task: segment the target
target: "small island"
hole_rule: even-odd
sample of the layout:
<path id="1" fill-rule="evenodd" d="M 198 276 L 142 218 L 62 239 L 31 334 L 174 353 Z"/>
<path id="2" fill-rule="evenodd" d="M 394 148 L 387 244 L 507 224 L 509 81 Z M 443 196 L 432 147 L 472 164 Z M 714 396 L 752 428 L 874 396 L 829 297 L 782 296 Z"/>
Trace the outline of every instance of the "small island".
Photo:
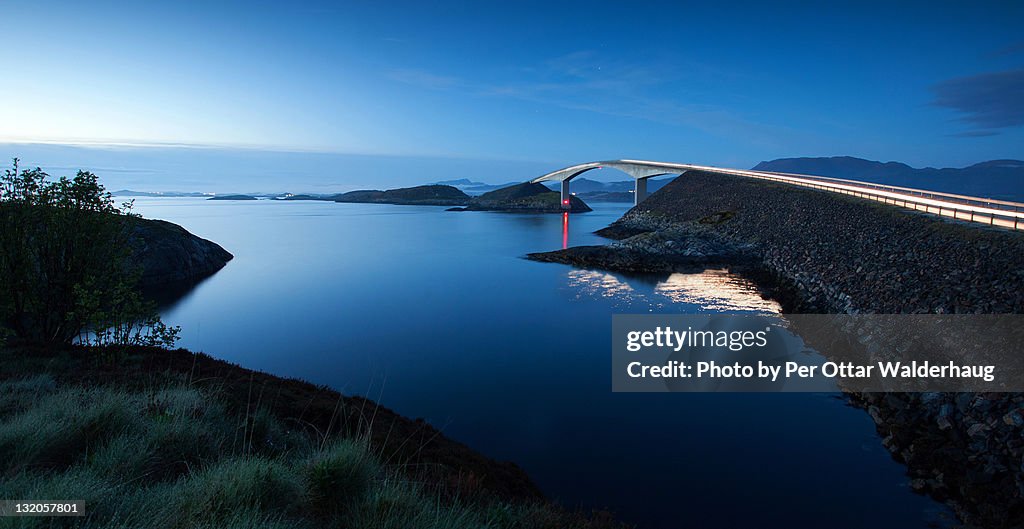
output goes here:
<path id="1" fill-rule="evenodd" d="M 249 195 L 237 194 L 231 194 L 227 195 L 215 195 L 207 200 L 217 200 L 232 201 L 247 200 L 245 201 L 254 200 L 258 200 L 257 198 Z"/>
<path id="2" fill-rule="evenodd" d="M 570 196 L 569 208 L 562 208 L 560 193 L 552 191 L 544 185 L 537 183 L 521 183 L 489 192 L 472 199 L 465 208 L 453 208 L 452 211 L 493 211 L 516 212 L 559 213 L 566 212 L 577 213 L 592 211 L 590 207 L 581 199 L 575 196 Z"/>
<path id="3" fill-rule="evenodd" d="M 470 201 L 470 196 L 452 186 L 446 185 L 422 185 L 408 188 L 401 188 L 382 191 L 378 190 L 357 190 L 333 196 L 329 199 L 341 203 L 375 203 L 405 205 L 427 205 L 446 206 L 463 205 Z"/>
<path id="4" fill-rule="evenodd" d="M 331 201 L 332 195 L 296 194 L 287 194 L 276 199 L 278 200 L 289 201 Z"/>

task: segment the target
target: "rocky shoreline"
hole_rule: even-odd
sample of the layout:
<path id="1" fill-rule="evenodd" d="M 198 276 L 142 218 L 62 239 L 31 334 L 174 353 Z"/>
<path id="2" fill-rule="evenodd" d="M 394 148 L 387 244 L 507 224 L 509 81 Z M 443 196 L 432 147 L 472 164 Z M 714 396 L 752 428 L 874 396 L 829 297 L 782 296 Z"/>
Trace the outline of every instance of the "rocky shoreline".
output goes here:
<path id="1" fill-rule="evenodd" d="M 790 313 L 1024 313 L 1024 234 L 949 221 L 846 196 L 730 176 L 689 171 L 598 234 L 618 240 L 605 247 L 581 247 L 527 256 L 531 259 L 625 272 L 669 272 L 724 265 L 755 280 Z M 1024 518 L 1024 395 L 971 393 L 850 393 L 850 401 L 868 411 L 887 449 L 907 467 L 912 487 L 952 506 L 966 524 L 983 527 L 1020 527 Z"/>
<path id="2" fill-rule="evenodd" d="M 698 270 L 710 266 L 723 266 L 749 264 L 754 263 L 754 255 L 749 247 L 712 236 L 702 236 L 674 229 L 641 231 L 607 245 L 583 246 L 548 252 L 528 254 L 528 258 L 538 261 L 563 263 L 584 267 L 588 266 L 629 273 L 650 273 Z"/>
<path id="3" fill-rule="evenodd" d="M 192 234 L 180 226 L 166 221 L 136 218 L 130 219 L 132 234 L 132 251 L 134 260 L 142 269 L 139 285 L 144 290 L 194 284 L 223 268 L 234 256 L 216 243 Z"/>

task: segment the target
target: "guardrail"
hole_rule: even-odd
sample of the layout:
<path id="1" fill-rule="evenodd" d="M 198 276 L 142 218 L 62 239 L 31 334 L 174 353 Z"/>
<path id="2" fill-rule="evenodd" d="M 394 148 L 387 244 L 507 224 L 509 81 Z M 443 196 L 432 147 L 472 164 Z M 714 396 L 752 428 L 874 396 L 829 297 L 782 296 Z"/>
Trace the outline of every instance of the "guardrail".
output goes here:
<path id="1" fill-rule="evenodd" d="M 810 175 L 748 171 L 734 171 L 739 175 L 780 182 L 850 195 L 960 220 L 981 223 L 1016 230 L 1024 229 L 1024 203 L 990 199 L 886 185 Z"/>
<path id="2" fill-rule="evenodd" d="M 551 179 L 570 179 L 588 170 L 607 166 L 618 169 L 639 180 L 663 174 L 681 174 L 692 170 L 755 178 L 779 182 L 849 195 L 959 220 L 979 223 L 1015 230 L 1024 230 L 1024 203 L 962 195 L 822 176 L 723 168 L 709 166 L 642 160 L 624 159 L 589 163 L 572 166 L 553 172 L 533 180 L 535 182 Z"/>

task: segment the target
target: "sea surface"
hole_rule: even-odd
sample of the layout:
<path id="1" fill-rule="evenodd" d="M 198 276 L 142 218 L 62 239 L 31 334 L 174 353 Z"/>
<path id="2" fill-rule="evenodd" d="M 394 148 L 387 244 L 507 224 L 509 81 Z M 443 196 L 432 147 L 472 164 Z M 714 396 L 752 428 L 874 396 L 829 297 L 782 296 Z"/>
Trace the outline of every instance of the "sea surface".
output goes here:
<path id="1" fill-rule="evenodd" d="M 425 419 L 450 436 L 491 457 L 520 464 L 548 495 L 571 507 L 612 510 L 622 519 L 645 527 L 921 528 L 952 525 L 947 508 L 911 491 L 905 471 L 883 447 L 869 416 L 834 394 L 779 394 L 611 393 L 610 364 L 612 314 L 778 311 L 778 305 L 761 299 L 751 284 L 724 271 L 635 277 L 524 260 L 525 253 L 607 242 L 591 233 L 621 216 L 628 204 L 597 204 L 594 212 L 569 216 L 475 212 L 444 212 L 445 208 L 320 202 L 246 201 L 232 202 L 187 198 L 138 198 L 134 209 L 146 217 L 170 220 L 225 247 L 236 256 L 224 269 L 162 308 L 165 322 L 182 326 L 182 346 L 249 367 L 327 385 L 347 393 L 368 396 L 406 416 Z"/>

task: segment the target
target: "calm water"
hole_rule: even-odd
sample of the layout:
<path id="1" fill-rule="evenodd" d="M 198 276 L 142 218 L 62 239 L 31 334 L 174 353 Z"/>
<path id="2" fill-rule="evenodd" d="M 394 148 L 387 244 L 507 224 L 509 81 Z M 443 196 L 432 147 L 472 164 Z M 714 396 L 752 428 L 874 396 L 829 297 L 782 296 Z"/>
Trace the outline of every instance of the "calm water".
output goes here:
<path id="1" fill-rule="evenodd" d="M 135 205 L 144 216 L 173 221 L 224 246 L 236 256 L 228 266 L 164 310 L 165 321 L 183 326 L 183 345 L 248 367 L 328 385 L 348 393 L 367 395 L 407 416 L 424 418 L 451 436 L 492 457 L 519 463 L 549 495 L 570 506 L 608 508 L 642 527 L 924 527 L 949 524 L 943 507 L 910 491 L 904 471 L 882 447 L 868 415 L 827 394 L 619 394 L 610 392 L 611 314 L 774 309 L 746 283 L 719 271 L 663 277 L 633 278 L 523 260 L 524 253 L 604 241 L 589 233 L 617 219 L 626 205 L 598 205 L 596 212 L 564 218 L 554 215 L 443 212 L 444 208 L 297 202 L 213 202 L 197 199 L 139 199 Z"/>

